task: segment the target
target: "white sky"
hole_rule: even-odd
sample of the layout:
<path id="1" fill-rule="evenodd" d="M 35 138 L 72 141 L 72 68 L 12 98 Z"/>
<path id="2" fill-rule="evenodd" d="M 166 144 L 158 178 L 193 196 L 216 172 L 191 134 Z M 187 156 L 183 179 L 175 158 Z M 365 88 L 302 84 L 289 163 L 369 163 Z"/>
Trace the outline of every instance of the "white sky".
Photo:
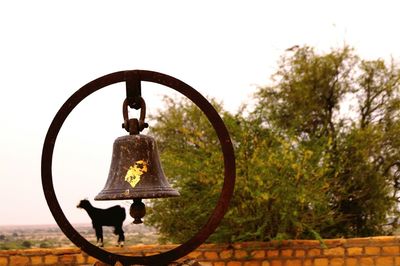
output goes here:
<path id="1" fill-rule="evenodd" d="M 345 43 L 355 47 L 358 54 L 369 59 L 393 57 L 400 60 L 400 2 L 383 0 L 375 1 L 297 1 L 170 1 L 41 1 L 16 0 L 0 1 L 0 224 L 49 224 L 55 222 L 46 204 L 41 186 L 40 164 L 43 141 L 52 119 L 63 103 L 77 90 L 89 81 L 112 72 L 130 69 L 148 69 L 171 75 L 189 84 L 204 94 L 222 101 L 227 109 L 234 112 L 240 104 L 247 101 L 258 85 L 267 84 L 270 74 L 275 70 L 278 57 L 288 48 L 294 45 L 310 45 L 327 52 L 331 47 L 340 47 Z M 70 222 L 88 222 L 87 215 L 74 207 L 78 200 L 87 197 L 91 200 L 102 188 L 107 178 L 112 145 L 115 138 L 126 133 L 119 127 L 122 121 L 121 106 L 125 91 L 123 84 L 108 87 L 86 98 L 71 114 L 62 128 L 55 148 L 53 172 L 57 196 Z M 159 99 L 162 94 L 172 95 L 172 89 L 144 83 L 142 92 L 151 113 L 161 106 Z M 100 206 L 109 206 L 115 204 L 107 202 Z"/>

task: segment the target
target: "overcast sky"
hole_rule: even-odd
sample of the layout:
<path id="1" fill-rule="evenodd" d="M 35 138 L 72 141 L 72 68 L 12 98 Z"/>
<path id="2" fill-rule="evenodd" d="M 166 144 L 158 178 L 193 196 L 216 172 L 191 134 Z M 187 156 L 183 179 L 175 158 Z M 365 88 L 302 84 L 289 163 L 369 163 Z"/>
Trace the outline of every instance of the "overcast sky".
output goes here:
<path id="1" fill-rule="evenodd" d="M 147 69 L 171 75 L 189 84 L 203 94 L 223 102 L 226 109 L 235 112 L 241 103 L 247 102 L 257 87 L 267 84 L 270 76 L 276 68 L 278 58 L 288 48 L 294 45 L 309 45 L 326 52 L 332 47 L 342 47 L 345 42 L 354 47 L 359 55 L 367 59 L 386 58 L 400 59 L 400 2 L 383 0 L 375 1 L 297 1 L 131 1 L 41 1 L 16 0 L 0 2 L 0 216 L 0 225 L 15 224 L 50 224 L 55 222 L 46 204 L 41 186 L 40 164 L 43 141 L 48 128 L 56 112 L 73 93 L 89 81 L 109 73 L 130 69 Z M 123 83 L 105 88 L 86 99 L 71 113 L 60 132 L 55 148 L 53 171 L 56 193 L 64 211 L 71 222 L 88 222 L 87 215 L 75 207 L 78 200 L 86 197 L 92 200 L 102 188 L 107 178 L 114 139 L 125 134 L 120 127 L 122 121 L 121 106 L 125 95 Z M 142 91 L 150 112 L 155 112 L 163 105 L 160 101 L 163 94 L 174 95 L 169 88 L 144 83 Z M 111 206 L 114 202 L 96 203 L 97 206 Z"/>

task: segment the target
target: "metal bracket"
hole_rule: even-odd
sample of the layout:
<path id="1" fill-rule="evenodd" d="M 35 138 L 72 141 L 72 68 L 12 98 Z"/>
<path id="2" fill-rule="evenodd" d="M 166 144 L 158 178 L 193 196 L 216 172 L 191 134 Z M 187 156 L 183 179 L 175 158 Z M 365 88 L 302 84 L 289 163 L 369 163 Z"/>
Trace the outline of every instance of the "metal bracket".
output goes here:
<path id="1" fill-rule="evenodd" d="M 124 75 L 126 83 L 126 96 L 127 102 L 129 107 L 137 110 L 141 108 L 141 81 L 140 77 L 139 72 L 138 70 L 133 70 L 131 71 L 125 71 Z"/>

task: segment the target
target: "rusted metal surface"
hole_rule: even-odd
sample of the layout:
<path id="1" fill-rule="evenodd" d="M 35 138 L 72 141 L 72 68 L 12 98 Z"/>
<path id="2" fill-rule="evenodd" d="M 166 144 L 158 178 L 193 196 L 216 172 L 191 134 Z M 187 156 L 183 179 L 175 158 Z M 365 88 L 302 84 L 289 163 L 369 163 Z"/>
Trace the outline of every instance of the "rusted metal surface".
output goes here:
<path id="1" fill-rule="evenodd" d="M 117 138 L 114 143 L 111 164 L 107 181 L 104 188 L 95 198 L 95 200 L 117 200 L 136 199 L 159 198 L 179 196 L 178 192 L 172 188 L 168 182 L 161 165 L 157 147 L 153 137 L 140 134 L 138 135 L 128 135 Z"/>
<path id="2" fill-rule="evenodd" d="M 123 103 L 123 114 L 124 122 L 122 125 L 123 128 L 132 135 L 137 134 L 138 134 L 146 128 L 148 127 L 148 125 L 145 121 L 146 109 L 146 105 L 144 100 L 141 96 L 139 100 L 140 103 L 140 107 L 136 109 L 141 109 L 140 116 L 139 120 L 134 118 L 135 119 L 129 119 L 128 114 L 128 98 L 125 99 Z"/>
<path id="3" fill-rule="evenodd" d="M 52 122 L 48 130 L 43 147 L 41 164 L 42 184 L 47 203 L 57 223 L 66 236 L 76 245 L 85 252 L 98 259 L 110 264 L 114 264 L 118 261 L 124 265 L 140 264 L 141 265 L 165 265 L 184 256 L 198 247 L 214 232 L 226 212 L 234 190 L 235 176 L 235 161 L 234 152 L 230 137 L 225 125 L 215 109 L 202 95 L 190 86 L 183 82 L 173 77 L 161 73 L 144 70 L 132 70 L 130 71 L 122 71 L 109 74 L 94 80 L 85 85 L 73 94 L 63 105 L 57 113 Z M 220 143 L 224 161 L 224 183 L 217 204 L 207 222 L 191 239 L 177 247 L 166 252 L 160 254 L 142 257 L 121 255 L 108 252 L 93 245 L 84 238 L 74 229 L 65 216 L 57 199 L 54 189 L 52 173 L 52 162 L 54 149 L 56 142 L 57 136 L 64 122 L 73 109 L 85 98 L 94 92 L 109 85 L 120 82 L 126 82 L 130 78 L 137 78 L 141 81 L 157 83 L 171 88 L 179 92 L 188 98 L 200 108 L 209 120 L 217 134 Z"/>
<path id="4" fill-rule="evenodd" d="M 134 202 L 131 204 L 130 209 L 130 214 L 134 219 L 133 224 L 139 224 L 143 223 L 141 219 L 142 218 L 145 216 L 146 212 L 145 205 L 142 201 L 141 199 L 134 199 Z"/>
<path id="5" fill-rule="evenodd" d="M 139 72 L 138 70 L 134 70 L 132 71 L 126 71 L 125 74 L 126 87 L 127 103 L 130 107 L 138 110 L 142 107 L 141 104 L 141 81 L 139 77 Z"/>

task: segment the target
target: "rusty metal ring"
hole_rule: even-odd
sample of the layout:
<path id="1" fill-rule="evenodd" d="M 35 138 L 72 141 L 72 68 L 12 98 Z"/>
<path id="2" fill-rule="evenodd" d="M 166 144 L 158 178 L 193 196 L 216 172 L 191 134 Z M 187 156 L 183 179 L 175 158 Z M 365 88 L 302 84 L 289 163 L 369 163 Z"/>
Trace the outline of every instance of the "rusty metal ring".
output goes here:
<path id="1" fill-rule="evenodd" d="M 41 165 L 42 184 L 46 200 L 51 212 L 57 223 L 63 232 L 75 245 L 79 247 L 88 254 L 102 261 L 110 264 L 114 264 L 118 261 L 125 265 L 139 264 L 144 265 L 164 265 L 172 261 L 179 259 L 195 249 L 203 243 L 216 229 L 226 212 L 234 190 L 235 176 L 235 160 L 233 146 L 228 132 L 225 125 L 215 109 L 202 95 L 190 86 L 183 82 L 173 77 L 158 72 L 143 70 L 131 70 L 112 73 L 101 77 L 90 82 L 82 87 L 71 96 L 62 106 L 55 116 L 49 128 L 45 138 L 42 154 Z M 53 154 L 57 136 L 65 120 L 70 113 L 81 101 L 92 93 L 102 88 L 115 83 L 127 81 L 125 77 L 135 72 L 140 75 L 140 80 L 157 83 L 171 88 L 179 92 L 188 98 L 200 108 L 211 123 L 218 136 L 221 146 L 224 162 L 224 181 L 221 193 L 216 206 L 205 225 L 190 239 L 186 242 L 166 252 L 160 254 L 148 256 L 128 256 L 111 253 L 92 244 L 80 235 L 73 227 L 65 216 L 59 204 L 54 190 L 52 174 L 52 164 Z"/>

